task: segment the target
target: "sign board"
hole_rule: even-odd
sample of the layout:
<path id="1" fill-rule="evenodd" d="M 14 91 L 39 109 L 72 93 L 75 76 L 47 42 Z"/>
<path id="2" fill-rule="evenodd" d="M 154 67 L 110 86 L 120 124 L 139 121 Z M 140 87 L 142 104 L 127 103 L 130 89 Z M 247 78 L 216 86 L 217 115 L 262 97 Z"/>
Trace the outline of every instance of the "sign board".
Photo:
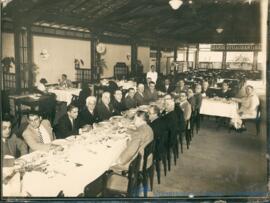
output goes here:
<path id="1" fill-rule="evenodd" d="M 261 44 L 225 44 L 227 45 L 223 44 L 213 44 L 215 45 L 211 45 L 211 51 L 261 51 Z"/>

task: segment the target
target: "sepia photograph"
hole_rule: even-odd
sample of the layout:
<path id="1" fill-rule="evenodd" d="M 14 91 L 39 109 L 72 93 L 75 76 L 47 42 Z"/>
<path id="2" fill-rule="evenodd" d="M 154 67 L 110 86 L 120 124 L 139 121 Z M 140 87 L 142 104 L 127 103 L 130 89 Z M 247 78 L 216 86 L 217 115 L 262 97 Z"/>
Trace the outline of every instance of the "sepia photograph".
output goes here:
<path id="1" fill-rule="evenodd" d="M 1 66 L 0 73 L 1 169 L 1 201 L 68 201 L 135 201 L 164 201 L 217 203 L 236 202 L 268 202 L 270 193 L 270 144 L 268 135 L 269 103 L 268 24 L 269 0 L 1 0 Z"/>

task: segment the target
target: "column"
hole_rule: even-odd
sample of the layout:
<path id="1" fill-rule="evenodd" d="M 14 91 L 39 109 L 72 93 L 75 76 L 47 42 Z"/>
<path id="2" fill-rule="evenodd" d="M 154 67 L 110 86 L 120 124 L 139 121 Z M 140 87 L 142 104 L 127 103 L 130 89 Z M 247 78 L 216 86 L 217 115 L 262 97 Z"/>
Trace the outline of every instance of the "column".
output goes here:
<path id="1" fill-rule="evenodd" d="M 195 67 L 194 65 L 195 69 L 197 69 L 199 68 L 199 44 L 196 45 L 195 58 Z"/>
<path id="2" fill-rule="evenodd" d="M 97 82 L 98 82 L 98 81 L 100 77 L 100 76 L 97 65 L 98 55 L 97 51 L 96 53 L 97 40 L 97 36 L 93 36 L 93 38 L 91 40 L 91 45 L 90 49 L 91 48 L 90 52 L 91 56 L 90 55 L 91 61 L 91 81 L 92 83 Z"/>
<path id="3" fill-rule="evenodd" d="M 257 70 L 258 68 L 258 51 L 254 51 L 253 54 L 253 63 L 252 70 Z"/>
<path id="4" fill-rule="evenodd" d="M 131 45 L 131 68 L 130 72 L 131 70 L 131 75 L 136 78 L 138 75 L 137 65 L 138 55 L 138 47 L 136 43 L 134 41 Z"/>
<path id="5" fill-rule="evenodd" d="M 15 58 L 15 70 L 16 76 L 15 74 L 16 84 L 16 93 L 21 93 L 21 65 L 20 60 L 21 62 L 20 47 L 20 27 L 18 25 L 14 25 L 14 42 Z"/>
<path id="6" fill-rule="evenodd" d="M 174 47 L 174 61 L 177 61 L 177 53 L 178 47 Z"/>
<path id="7" fill-rule="evenodd" d="M 225 51 L 227 50 L 223 51 L 222 56 L 222 69 L 226 69 L 226 61 L 227 55 L 227 51 Z M 226 43 L 224 46 L 226 47 Z"/>
<path id="8" fill-rule="evenodd" d="M 159 73 L 160 73 L 160 69 L 161 55 L 161 51 L 160 47 L 157 48 L 156 63 L 156 72 Z"/>
<path id="9" fill-rule="evenodd" d="M 33 89 L 34 84 L 36 81 L 36 72 L 33 67 L 34 66 L 33 61 L 33 38 L 31 30 L 31 26 L 27 26 L 27 54 L 28 58 L 27 62 L 28 64 L 28 68 L 29 72 L 28 73 L 29 77 L 28 84 L 29 89 Z"/>

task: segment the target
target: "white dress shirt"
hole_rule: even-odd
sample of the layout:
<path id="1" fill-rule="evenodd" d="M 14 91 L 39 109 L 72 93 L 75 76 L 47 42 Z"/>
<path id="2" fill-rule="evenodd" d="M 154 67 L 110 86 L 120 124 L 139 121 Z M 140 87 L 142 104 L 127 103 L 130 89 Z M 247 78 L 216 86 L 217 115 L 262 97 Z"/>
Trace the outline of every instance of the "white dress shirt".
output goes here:
<path id="1" fill-rule="evenodd" d="M 151 82 L 152 80 L 156 85 L 156 83 L 158 76 L 157 72 L 155 70 L 154 72 L 150 71 L 148 72 L 147 73 L 146 79 L 149 78 L 151 78 Z"/>

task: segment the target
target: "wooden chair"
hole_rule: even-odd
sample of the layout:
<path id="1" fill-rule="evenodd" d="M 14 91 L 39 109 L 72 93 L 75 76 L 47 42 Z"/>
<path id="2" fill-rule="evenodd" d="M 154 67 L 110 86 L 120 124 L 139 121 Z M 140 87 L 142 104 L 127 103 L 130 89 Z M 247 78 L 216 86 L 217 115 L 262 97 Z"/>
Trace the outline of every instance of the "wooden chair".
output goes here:
<path id="1" fill-rule="evenodd" d="M 144 152 L 143 163 L 143 167 L 141 173 L 143 180 L 142 180 L 144 191 L 144 197 L 147 197 L 148 185 L 148 180 L 150 177 L 150 182 L 151 192 L 153 188 L 154 169 L 154 156 L 155 142 L 154 140 L 151 142 L 145 147 Z M 151 159 L 152 157 L 152 163 L 149 163 L 149 162 Z"/>
<path id="2" fill-rule="evenodd" d="M 139 188 L 139 172 L 140 168 L 141 156 L 139 153 L 136 158 L 130 163 L 128 171 L 123 171 L 121 175 L 112 171 L 109 171 L 108 173 L 106 185 L 104 192 L 104 196 L 107 197 L 136 197 L 138 196 Z M 116 184 L 119 183 L 120 187 Z"/>
<path id="3" fill-rule="evenodd" d="M 104 193 L 105 186 L 107 178 L 107 171 L 102 174 L 102 175 L 92 182 L 85 187 L 84 190 L 83 196 L 86 197 L 102 197 Z"/>

